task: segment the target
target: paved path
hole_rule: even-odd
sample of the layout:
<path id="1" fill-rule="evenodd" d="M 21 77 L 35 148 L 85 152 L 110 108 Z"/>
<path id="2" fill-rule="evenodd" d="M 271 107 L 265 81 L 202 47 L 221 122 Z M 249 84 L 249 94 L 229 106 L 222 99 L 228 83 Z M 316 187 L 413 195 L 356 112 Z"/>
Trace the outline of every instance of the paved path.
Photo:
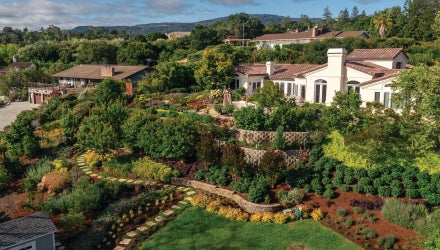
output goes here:
<path id="1" fill-rule="evenodd" d="M 37 108 L 38 106 L 39 105 L 30 104 L 29 102 L 23 101 L 25 102 L 13 102 L 6 106 L 4 106 L 0 107 L 0 131 L 3 131 L 4 127 L 11 124 L 16 118 L 16 116 L 20 113 L 25 110 L 30 110 L 33 108 Z"/>

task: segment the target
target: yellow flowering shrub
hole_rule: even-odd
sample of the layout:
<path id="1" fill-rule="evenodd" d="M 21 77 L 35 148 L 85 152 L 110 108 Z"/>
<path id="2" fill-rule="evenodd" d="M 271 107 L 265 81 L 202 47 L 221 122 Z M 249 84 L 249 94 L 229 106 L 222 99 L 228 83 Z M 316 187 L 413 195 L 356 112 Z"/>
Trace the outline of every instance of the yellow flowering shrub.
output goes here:
<path id="1" fill-rule="evenodd" d="M 208 196 L 201 194 L 199 194 L 193 197 L 192 198 L 190 202 L 192 206 L 204 208 L 208 205 L 210 201 Z"/>
<path id="2" fill-rule="evenodd" d="M 87 165 L 91 167 L 95 167 L 101 164 L 101 158 L 99 154 L 93 151 L 89 151 L 85 153 L 85 161 Z"/>
<path id="3" fill-rule="evenodd" d="M 261 213 L 255 213 L 250 216 L 250 221 L 253 222 L 261 222 L 262 220 L 263 214 Z"/>
<path id="4" fill-rule="evenodd" d="M 311 213 L 311 216 L 314 221 L 318 221 L 322 219 L 324 215 L 323 214 L 322 210 L 319 208 L 314 209 Z"/>
<path id="5" fill-rule="evenodd" d="M 218 212 L 219 208 L 220 208 L 221 204 L 219 200 L 214 200 L 216 201 L 211 201 L 206 207 L 206 211 L 214 213 Z"/>
<path id="6" fill-rule="evenodd" d="M 146 156 L 138 160 L 133 163 L 132 173 L 137 177 L 146 179 L 159 181 L 163 183 L 170 183 L 172 176 L 178 176 L 178 171 L 172 169 L 165 164 L 156 162 L 151 159 L 147 156 Z"/>
<path id="7" fill-rule="evenodd" d="M 67 172 L 67 162 L 62 160 L 57 159 L 53 161 L 52 164 L 53 165 L 55 170 L 59 172 Z"/>
<path id="8" fill-rule="evenodd" d="M 273 220 L 273 213 L 272 213 L 267 212 L 263 213 L 263 215 L 261 219 L 261 222 L 272 222 Z"/>
<path id="9" fill-rule="evenodd" d="M 282 213 L 278 212 L 280 213 L 275 213 L 273 216 L 273 222 L 279 224 L 285 224 L 289 219 L 289 215 Z"/>

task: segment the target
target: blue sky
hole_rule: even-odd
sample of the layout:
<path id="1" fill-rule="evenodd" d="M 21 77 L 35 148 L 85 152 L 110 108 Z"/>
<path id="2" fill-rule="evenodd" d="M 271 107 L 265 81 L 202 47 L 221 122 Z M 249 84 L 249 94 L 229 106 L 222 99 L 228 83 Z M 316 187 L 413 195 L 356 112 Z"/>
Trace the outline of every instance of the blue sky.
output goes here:
<path id="1" fill-rule="evenodd" d="M 131 25 L 162 22 L 192 22 L 226 16 L 242 12 L 250 14 L 272 14 L 284 16 L 297 17 L 303 14 L 313 17 L 322 17 L 324 8 L 328 5 L 333 17 L 337 17 L 341 9 L 347 8 L 350 12 L 355 5 L 360 11 L 365 10 L 367 14 L 371 14 L 382 9 L 397 6 L 403 7 L 404 0 L 334 0 L 330 1 L 312 0 L 0 0 L 0 28 L 7 26 L 21 29 L 25 27 L 35 30 L 52 25 L 58 26 L 62 29 L 69 29 L 81 25 L 105 26 L 118 25 Z"/>

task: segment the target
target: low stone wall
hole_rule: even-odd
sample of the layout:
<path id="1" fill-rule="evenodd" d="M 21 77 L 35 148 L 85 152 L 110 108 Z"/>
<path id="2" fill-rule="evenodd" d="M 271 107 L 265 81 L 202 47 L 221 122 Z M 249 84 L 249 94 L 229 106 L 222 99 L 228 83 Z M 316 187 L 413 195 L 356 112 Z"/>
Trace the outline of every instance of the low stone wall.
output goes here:
<path id="1" fill-rule="evenodd" d="M 264 154 L 267 150 L 259 150 L 250 148 L 242 147 L 241 148 L 244 152 L 246 161 L 251 164 L 254 165 L 259 165 L 261 159 Z M 284 155 L 286 163 L 289 166 L 294 164 L 299 159 L 300 151 L 298 150 L 289 150 L 287 151 L 281 151 Z"/>
<path id="2" fill-rule="evenodd" d="M 245 211 L 249 213 L 254 213 L 275 212 L 280 211 L 283 207 L 279 204 L 263 205 L 250 202 L 244 199 L 233 191 L 217 187 L 218 186 L 197 181 L 180 178 L 172 178 L 171 182 L 173 185 L 184 186 L 203 190 L 232 200 L 236 203 Z"/>
<path id="3" fill-rule="evenodd" d="M 271 131 L 256 131 L 237 129 L 237 133 L 236 135 L 238 141 L 243 141 L 249 144 L 255 143 L 262 144 L 267 144 L 273 141 L 273 140 L 277 132 Z M 310 136 L 310 132 L 284 132 L 283 134 L 285 138 L 286 143 L 291 143 L 299 145 L 306 143 Z"/>

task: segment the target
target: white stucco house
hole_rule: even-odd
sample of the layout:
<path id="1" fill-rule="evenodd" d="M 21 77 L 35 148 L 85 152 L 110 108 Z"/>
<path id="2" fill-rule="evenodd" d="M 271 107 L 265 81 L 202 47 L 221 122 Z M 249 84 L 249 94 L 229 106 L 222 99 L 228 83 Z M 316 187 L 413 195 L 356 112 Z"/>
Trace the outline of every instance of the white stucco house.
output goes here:
<path id="1" fill-rule="evenodd" d="M 256 88 L 262 87 L 266 78 L 273 81 L 283 92 L 288 97 L 294 97 L 299 102 L 321 103 L 329 105 L 332 101 L 336 91 L 340 91 L 345 92 L 352 89 L 360 94 L 363 103 L 375 101 L 381 102 L 386 107 L 392 107 L 391 98 L 392 92 L 390 85 L 395 77 L 403 70 L 410 67 L 407 63 L 408 57 L 401 48 L 371 49 L 356 49 L 347 55 L 345 48 L 332 48 L 327 51 L 328 60 L 327 64 L 320 65 L 304 64 L 277 64 L 273 62 L 267 62 L 263 64 L 244 65 L 236 67 L 236 72 L 235 82 L 231 84 L 231 90 L 241 86 L 245 88 L 247 95 L 252 95 Z"/>

